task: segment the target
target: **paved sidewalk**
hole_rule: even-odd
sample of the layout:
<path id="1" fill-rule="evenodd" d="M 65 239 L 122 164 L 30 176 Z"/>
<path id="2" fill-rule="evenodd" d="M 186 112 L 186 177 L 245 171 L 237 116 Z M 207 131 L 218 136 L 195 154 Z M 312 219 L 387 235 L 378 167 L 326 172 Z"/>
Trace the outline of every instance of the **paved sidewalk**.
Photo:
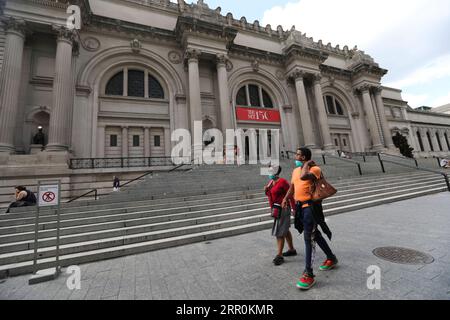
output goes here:
<path id="1" fill-rule="evenodd" d="M 275 241 L 270 235 L 270 230 L 235 237 L 216 240 L 209 243 L 201 243 L 89 264 L 81 266 L 82 278 L 80 290 L 70 291 L 66 285 L 68 275 L 64 274 L 56 281 L 32 286 L 27 285 L 29 276 L 10 278 L 0 285 L 0 299 L 187 299 L 224 299 L 229 300 L 256 299 L 440 299 L 450 300 L 450 193 L 441 194 L 390 204 L 331 217 L 327 220 L 334 233 L 332 247 L 341 262 L 339 268 L 327 273 L 316 270 L 325 257 L 319 250 L 316 258 L 315 267 L 318 284 L 308 292 L 301 292 L 294 286 L 303 267 L 303 238 L 293 229 L 298 256 L 286 259 L 287 263 L 276 268 L 272 263 L 275 252 Z M 401 265 L 381 260 L 371 253 L 376 247 L 397 246 L 418 250 L 432 255 L 436 261 L 428 265 Z M 381 290 L 368 290 L 367 285 L 367 268 L 372 265 L 381 267 Z"/>

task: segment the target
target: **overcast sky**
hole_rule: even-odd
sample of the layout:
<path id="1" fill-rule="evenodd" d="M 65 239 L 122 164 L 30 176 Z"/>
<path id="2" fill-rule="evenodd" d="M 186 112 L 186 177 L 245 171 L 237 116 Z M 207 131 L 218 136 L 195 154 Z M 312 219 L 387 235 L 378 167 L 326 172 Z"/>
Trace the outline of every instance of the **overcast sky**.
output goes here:
<path id="1" fill-rule="evenodd" d="M 249 23 L 259 19 L 260 25 L 272 24 L 272 29 L 281 24 L 285 29 L 290 29 L 292 25 L 317 41 L 321 39 L 325 44 L 331 42 L 333 46 L 339 44 L 341 48 L 347 44 L 352 49 L 356 44 L 359 49 L 371 55 L 381 66 L 390 71 L 382 80 L 383 85 L 397 88 L 403 90 L 403 98 L 414 108 L 424 105 L 435 107 L 450 103 L 450 0 L 285 0 L 205 0 L 211 8 L 222 7 L 222 14 L 232 12 L 236 20 L 245 15 Z"/>

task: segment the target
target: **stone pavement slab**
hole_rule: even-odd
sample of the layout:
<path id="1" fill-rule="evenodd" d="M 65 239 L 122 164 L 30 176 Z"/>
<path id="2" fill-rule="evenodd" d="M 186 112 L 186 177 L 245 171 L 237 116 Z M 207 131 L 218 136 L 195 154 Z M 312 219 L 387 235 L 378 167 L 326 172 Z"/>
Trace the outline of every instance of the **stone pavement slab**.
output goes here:
<path id="1" fill-rule="evenodd" d="M 222 299 L 226 300 L 261 299 L 301 300 L 338 299 L 439 299 L 450 300 L 450 196 L 450 192 L 433 195 L 334 216 L 327 218 L 334 235 L 331 246 L 340 260 L 339 267 L 329 273 L 319 272 L 318 267 L 325 257 L 322 252 L 318 251 L 314 264 L 317 282 L 316 286 L 308 292 L 301 292 L 294 286 L 304 266 L 303 238 L 293 229 L 295 245 L 299 254 L 295 257 L 286 258 L 286 263 L 276 268 L 271 262 L 275 254 L 275 239 L 271 237 L 269 230 L 228 238 L 194 244 L 89 264 L 81 265 L 81 289 L 72 291 L 67 288 L 66 281 L 69 275 L 64 273 L 55 281 L 32 286 L 28 285 L 28 276 L 10 278 L 0 284 L 0 299 L 37 299 L 41 300 L 58 299 L 101 299 L 114 300 L 121 299 L 156 300 L 163 299 L 186 300 Z M 413 249 L 432 255 L 436 261 L 427 265 L 402 265 L 379 259 L 372 252 L 376 247 L 395 246 Z M 367 268 L 374 265 L 381 269 L 381 290 L 369 290 L 367 286 Z"/>

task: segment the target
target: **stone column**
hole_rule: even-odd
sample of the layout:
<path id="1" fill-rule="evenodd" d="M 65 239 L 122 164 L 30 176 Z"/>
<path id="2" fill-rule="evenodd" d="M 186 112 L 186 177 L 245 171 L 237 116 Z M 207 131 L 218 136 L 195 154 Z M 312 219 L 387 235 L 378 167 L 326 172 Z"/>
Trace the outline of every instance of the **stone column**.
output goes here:
<path id="1" fill-rule="evenodd" d="M 370 94 L 370 86 L 365 85 L 359 88 L 360 92 L 361 91 L 363 99 L 363 107 L 367 115 L 367 120 L 371 135 L 372 141 L 372 149 L 375 151 L 382 151 L 383 149 L 378 129 L 377 123 L 372 104 Z"/>
<path id="2" fill-rule="evenodd" d="M 189 100 L 191 127 L 192 132 L 194 128 L 194 121 L 202 121 L 202 110 L 200 90 L 199 65 L 199 59 L 200 51 L 192 49 L 188 49 L 186 54 L 188 61 L 189 87 Z"/>
<path id="3" fill-rule="evenodd" d="M 70 122 L 72 113 L 73 101 L 74 97 L 72 69 L 72 55 L 73 43 L 75 35 L 74 32 L 64 27 L 54 27 L 54 30 L 58 31 L 55 68 L 55 75 L 53 81 L 52 111 L 50 117 L 49 142 L 46 148 L 47 151 L 67 151 L 69 148 L 70 130 L 71 126 Z"/>
<path id="4" fill-rule="evenodd" d="M 317 74 L 314 78 L 314 89 L 316 106 L 318 113 L 318 119 L 321 133 L 323 141 L 323 150 L 333 150 L 334 148 L 332 142 L 328 123 L 328 119 L 323 98 L 322 88 L 320 83 L 321 79 L 321 76 Z"/>
<path id="5" fill-rule="evenodd" d="M 374 90 L 374 94 L 378 112 L 382 128 L 385 144 L 386 147 L 390 150 L 395 151 L 397 150 L 393 142 L 392 136 L 385 112 L 385 109 L 381 94 L 383 88 L 379 87 L 375 87 Z"/>
<path id="6" fill-rule="evenodd" d="M 302 71 L 296 71 L 290 76 L 294 79 L 295 83 L 297 98 L 300 114 L 303 133 L 304 141 L 305 146 L 312 149 L 316 147 L 314 141 L 311 118 L 309 110 L 308 104 L 304 82 L 304 78 L 306 74 Z"/>
<path id="7" fill-rule="evenodd" d="M 150 129 L 149 127 L 145 127 L 144 130 L 144 156 L 146 157 L 150 157 Z"/>
<path id="8" fill-rule="evenodd" d="M 128 127 L 122 127 L 122 158 L 128 158 L 129 153 L 128 150 Z"/>
<path id="9" fill-rule="evenodd" d="M 233 129 L 232 124 L 232 115 L 230 102 L 229 98 L 229 94 L 228 77 L 226 65 L 227 61 L 227 57 L 224 55 L 219 55 L 217 58 L 217 69 L 218 79 L 219 95 L 221 118 L 221 128 L 224 135 L 227 129 Z"/>
<path id="10" fill-rule="evenodd" d="M 4 21 L 6 34 L 4 53 L 3 69 L 0 76 L 0 152 L 12 153 L 15 151 L 14 144 L 14 138 L 16 122 L 16 117 L 18 113 L 18 106 L 20 90 L 22 70 L 22 63 L 25 38 L 25 22 L 11 19 Z"/>
<path id="11" fill-rule="evenodd" d="M 105 126 L 103 125 L 99 125 L 97 131 L 97 158 L 104 158 L 105 156 Z"/>
<path id="12" fill-rule="evenodd" d="M 201 53 L 200 51 L 193 49 L 188 49 L 186 54 L 188 61 L 189 87 L 189 103 L 190 113 L 191 135 L 195 137 L 194 128 L 194 123 L 197 121 L 202 122 L 202 110 L 200 89 L 199 68 L 199 57 Z M 202 153 L 203 143 L 197 143 L 196 139 L 194 138 L 193 151 L 193 158 L 196 164 L 201 164 Z"/>
<path id="13" fill-rule="evenodd" d="M 436 134 L 437 134 L 437 130 L 433 130 L 435 129 L 431 130 L 430 129 L 431 139 L 432 139 L 435 151 L 436 152 L 440 152 L 441 150 L 439 146 L 439 144 Z"/>
<path id="14" fill-rule="evenodd" d="M 165 156 L 170 158 L 172 149 L 171 144 L 171 132 L 169 127 L 165 128 L 164 129 L 164 138 L 165 152 Z"/>
<path id="15" fill-rule="evenodd" d="M 422 141 L 424 148 L 424 152 L 431 152 L 431 148 L 430 143 L 428 139 L 427 133 L 427 129 L 425 128 L 420 128 L 419 130 L 422 140 Z"/>

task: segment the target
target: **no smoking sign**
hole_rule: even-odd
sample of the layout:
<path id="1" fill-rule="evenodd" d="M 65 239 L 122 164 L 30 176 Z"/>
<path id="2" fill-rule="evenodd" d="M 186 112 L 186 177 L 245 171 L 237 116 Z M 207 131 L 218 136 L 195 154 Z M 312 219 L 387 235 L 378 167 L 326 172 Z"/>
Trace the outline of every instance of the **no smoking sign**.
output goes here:
<path id="1" fill-rule="evenodd" d="M 53 206 L 57 206 L 59 202 L 58 196 L 59 192 L 59 188 L 58 185 L 41 185 L 39 188 L 39 205 L 40 207 Z"/>

